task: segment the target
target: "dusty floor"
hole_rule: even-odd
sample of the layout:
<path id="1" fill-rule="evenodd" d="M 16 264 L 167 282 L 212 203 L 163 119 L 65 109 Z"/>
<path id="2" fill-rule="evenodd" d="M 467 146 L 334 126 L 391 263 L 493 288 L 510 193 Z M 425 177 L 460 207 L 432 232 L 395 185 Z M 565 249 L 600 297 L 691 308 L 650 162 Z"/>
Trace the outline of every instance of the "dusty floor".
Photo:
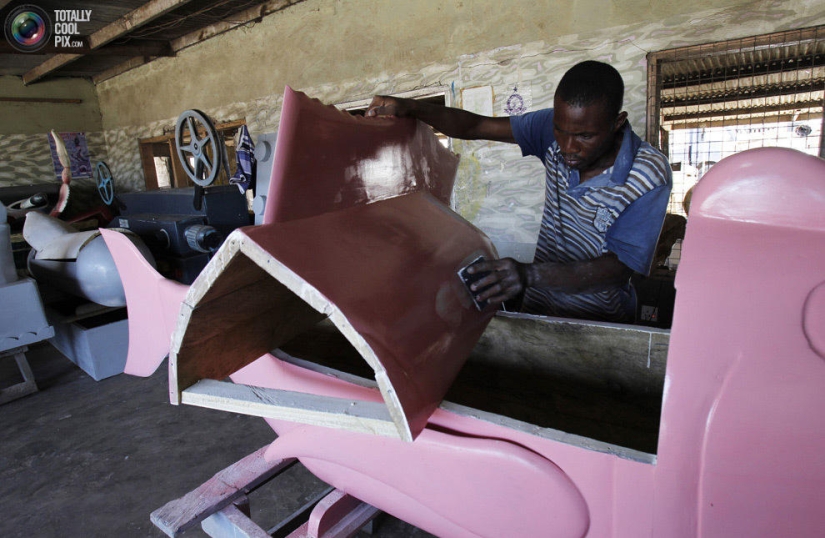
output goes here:
<path id="1" fill-rule="evenodd" d="M 275 439 L 275 434 L 262 419 L 168 403 L 166 364 L 148 379 L 119 375 L 99 381 L 94 380 L 47 343 L 31 346 L 27 355 L 40 391 L 0 406 L 0 504 L 4 511 L 0 523 L 0 535 L 7 537 L 165 537 L 151 522 L 149 513 L 200 485 L 217 472 Z M 250 496 L 253 521 L 268 530 L 327 487 L 298 464 Z M 427 537 L 431 535 L 384 514 L 380 516 L 373 537 Z M 14 360 L 2 359 L 0 363 L 0 388 L 13 383 L 18 374 Z M 184 536 L 207 536 L 198 526 L 186 532 Z"/>

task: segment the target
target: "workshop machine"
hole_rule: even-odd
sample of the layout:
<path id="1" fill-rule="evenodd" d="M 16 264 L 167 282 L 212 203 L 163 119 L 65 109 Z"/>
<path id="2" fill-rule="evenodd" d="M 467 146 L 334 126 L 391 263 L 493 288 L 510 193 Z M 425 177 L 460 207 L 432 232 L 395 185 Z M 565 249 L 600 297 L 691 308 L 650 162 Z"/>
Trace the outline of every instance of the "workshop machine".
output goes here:
<path id="1" fill-rule="evenodd" d="M 180 115 L 176 123 L 175 134 L 176 151 L 185 172 L 194 185 L 190 187 L 126 193 L 115 195 L 110 171 L 105 164 L 98 164 L 98 190 L 105 204 L 118 207 L 118 214 L 108 227 L 128 229 L 142 238 L 152 252 L 161 274 L 184 283 L 192 283 L 231 230 L 252 224 L 244 194 L 234 185 L 213 185 L 222 169 L 229 175 L 229 167 L 223 138 L 207 115 L 197 110 L 187 110 Z"/>
<path id="2" fill-rule="evenodd" d="M 224 144 L 208 117 L 200 111 L 189 110 L 181 114 L 176 125 L 176 148 L 187 176 L 195 183 L 194 187 L 130 193 L 116 195 L 111 171 L 105 162 L 98 162 L 94 168 L 97 191 L 105 205 L 117 217 L 106 219 L 109 228 L 122 230 L 146 260 L 164 276 L 185 283 L 192 283 L 231 230 L 252 223 L 244 194 L 234 185 L 219 186 L 213 185 L 221 169 L 228 171 Z M 40 285 L 46 303 L 46 312 L 55 334 L 51 343 L 96 380 L 123 372 L 127 343 L 126 300 L 121 278 L 98 229 L 78 230 L 35 205 L 37 195 L 32 195 L 20 209 L 26 212 L 23 235 L 31 249 L 27 256 L 27 268 Z M 68 181 L 63 186 L 68 192 Z"/>

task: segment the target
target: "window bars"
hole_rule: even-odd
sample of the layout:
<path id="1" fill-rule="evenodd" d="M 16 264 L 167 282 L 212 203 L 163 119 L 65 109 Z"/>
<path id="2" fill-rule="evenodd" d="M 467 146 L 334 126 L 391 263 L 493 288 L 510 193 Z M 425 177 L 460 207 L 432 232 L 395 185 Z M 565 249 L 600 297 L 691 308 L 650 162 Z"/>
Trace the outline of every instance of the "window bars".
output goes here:
<path id="1" fill-rule="evenodd" d="M 676 48 L 648 54 L 647 140 L 668 154 L 673 171 L 674 185 L 668 212 L 687 217 L 690 190 L 708 169 L 722 158 L 747 149 L 762 147 L 789 147 L 823 157 L 823 107 L 825 83 L 825 25 L 708 44 Z M 673 265 L 677 265 L 679 252 L 675 249 L 668 261 Z"/>

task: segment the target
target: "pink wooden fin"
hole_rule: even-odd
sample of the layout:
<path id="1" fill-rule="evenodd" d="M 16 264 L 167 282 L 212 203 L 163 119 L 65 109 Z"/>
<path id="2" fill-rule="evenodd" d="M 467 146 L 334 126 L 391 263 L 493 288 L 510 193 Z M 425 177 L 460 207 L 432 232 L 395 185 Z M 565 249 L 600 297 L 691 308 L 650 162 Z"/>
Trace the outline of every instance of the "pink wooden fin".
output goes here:
<path id="1" fill-rule="evenodd" d="M 153 374 L 169 353 L 171 336 L 175 328 L 180 305 L 188 289 L 186 285 L 167 279 L 158 273 L 128 238 L 120 232 L 104 229 L 99 229 L 113 257 L 122 281 L 126 298 L 129 324 L 129 344 L 126 364 L 124 373 L 145 377 Z"/>

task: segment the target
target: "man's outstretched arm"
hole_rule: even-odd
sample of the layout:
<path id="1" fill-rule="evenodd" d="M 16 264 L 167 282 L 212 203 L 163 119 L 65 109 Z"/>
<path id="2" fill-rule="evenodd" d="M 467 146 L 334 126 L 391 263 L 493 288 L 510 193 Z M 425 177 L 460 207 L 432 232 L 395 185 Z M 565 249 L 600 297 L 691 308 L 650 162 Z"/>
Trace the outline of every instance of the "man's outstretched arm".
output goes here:
<path id="1" fill-rule="evenodd" d="M 430 125 L 442 133 L 450 137 L 468 140 L 490 140 L 503 142 L 516 143 L 507 117 L 496 118 L 480 115 L 460 109 L 437 105 L 413 99 L 407 99 L 388 96 L 375 96 L 364 115 L 368 117 L 385 116 L 412 117 Z"/>

